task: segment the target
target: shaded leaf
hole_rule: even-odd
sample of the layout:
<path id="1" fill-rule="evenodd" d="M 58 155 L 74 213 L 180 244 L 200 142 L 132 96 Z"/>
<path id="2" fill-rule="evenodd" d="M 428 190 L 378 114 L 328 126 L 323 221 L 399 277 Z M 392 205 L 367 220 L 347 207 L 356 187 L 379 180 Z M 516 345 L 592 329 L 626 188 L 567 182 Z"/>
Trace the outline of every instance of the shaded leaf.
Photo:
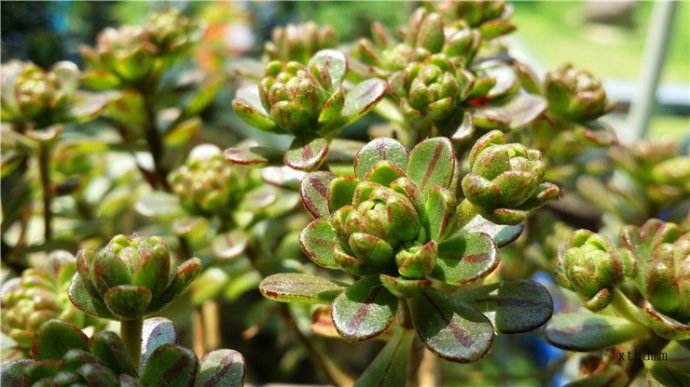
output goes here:
<path id="1" fill-rule="evenodd" d="M 134 367 L 130 356 L 119 337 L 114 332 L 108 331 L 104 331 L 95 334 L 92 338 L 90 344 L 91 352 L 99 361 L 117 374 L 122 374 L 137 375 L 137 371 Z"/>
<path id="2" fill-rule="evenodd" d="M 428 348 L 439 356 L 448 360 L 462 363 L 476 361 L 485 355 L 493 344 L 494 330 L 489 320 L 480 312 L 465 304 L 456 301 L 452 302 L 445 296 L 433 291 L 426 291 L 408 300 L 411 314 L 414 325 L 421 339 Z"/>
<path id="3" fill-rule="evenodd" d="M 335 230 L 328 221 L 322 218 L 317 218 L 310 223 L 300 234 L 299 240 L 300 248 L 311 261 L 322 267 L 332 269 L 336 269 L 340 266 L 336 262 L 334 249 L 339 243 Z"/>
<path id="4" fill-rule="evenodd" d="M 376 277 L 365 277 L 353 284 L 336 298 L 332 306 L 332 317 L 336 328 L 343 337 L 354 340 L 364 340 L 379 335 L 385 331 L 392 322 L 397 308 L 397 299 L 380 283 Z"/>
<path id="5" fill-rule="evenodd" d="M 0 370 L 0 385 L 7 387 L 23 387 L 25 384 L 25 369 L 33 363 L 33 360 L 25 359 L 19 359 L 2 364 Z"/>
<path id="6" fill-rule="evenodd" d="M 652 329 L 656 334 L 667 339 L 681 341 L 690 340 L 690 325 L 681 323 L 660 313 L 653 309 L 649 308 L 644 308 L 644 314 L 646 325 Z"/>
<path id="7" fill-rule="evenodd" d="M 620 366 L 613 364 L 607 367 L 603 370 L 590 374 L 572 382 L 564 384 L 563 387 L 623 387 L 628 385 L 629 381 L 627 373 Z"/>
<path id="8" fill-rule="evenodd" d="M 498 265 L 496 243 L 485 233 L 470 233 L 460 232 L 438 244 L 438 258 L 432 272 L 432 276 L 446 283 L 455 285 L 471 283 L 491 273 Z"/>
<path id="9" fill-rule="evenodd" d="M 319 171 L 319 172 L 308 173 L 302 181 L 300 189 L 300 193 L 304 207 L 308 211 L 316 218 L 320 218 L 329 216 L 328 199 L 328 188 L 332 179 L 336 176 L 330 172 Z"/>
<path id="10" fill-rule="evenodd" d="M 414 333 L 408 330 L 398 330 L 378 354 L 353 386 L 358 387 L 364 387 L 405 386 L 408 362 L 415 336 Z"/>
<path id="11" fill-rule="evenodd" d="M 144 366 L 140 379 L 141 382 L 144 387 L 155 387 L 163 385 L 170 387 L 188 387 L 193 385 L 198 366 L 198 362 L 194 353 L 188 349 L 182 347 L 169 344 L 164 344 L 156 349 L 147 360 Z"/>
<path id="12" fill-rule="evenodd" d="M 280 273 L 269 276 L 260 282 L 259 289 L 264 296 L 273 300 L 283 302 L 297 302 L 304 303 L 325 304 L 329 303 L 346 288 L 344 286 L 336 283 L 324 278 L 300 273 Z"/>
<path id="13" fill-rule="evenodd" d="M 194 385 L 197 387 L 211 387 L 216 386 L 239 387 L 243 385 L 246 371 L 245 361 L 241 353 L 233 350 L 225 349 L 209 352 L 201 359 L 199 373 Z"/>
<path id="14" fill-rule="evenodd" d="M 160 347 L 167 344 L 172 346 L 176 341 L 176 331 L 173 323 L 168 319 L 161 317 L 156 317 L 144 320 L 142 331 L 142 344 L 141 367 L 147 363 L 149 357 Z"/>
<path id="15" fill-rule="evenodd" d="M 404 146 L 395 140 L 388 138 L 380 138 L 372 141 L 363 146 L 355 156 L 355 174 L 360 179 L 365 179 L 368 173 L 375 165 L 384 160 L 388 160 L 404 171 L 407 167 L 408 161 L 408 153 Z"/>
<path id="16" fill-rule="evenodd" d="M 446 138 L 438 137 L 425 140 L 417 145 L 411 150 L 406 170 L 409 176 L 416 184 L 422 194 L 422 198 L 426 198 L 429 191 L 435 184 L 445 188 L 449 188 L 455 172 L 455 156 L 452 143 Z"/>
<path id="17" fill-rule="evenodd" d="M 243 165 L 261 166 L 271 164 L 277 164 L 282 162 L 283 153 L 276 149 L 258 146 L 248 146 L 229 147 L 222 152 L 225 159 L 232 163 Z"/>
<path id="18" fill-rule="evenodd" d="M 85 313 L 95 316 L 114 319 L 115 317 L 102 302 L 99 297 L 92 297 L 86 288 L 82 278 L 79 274 L 75 274 L 72 279 L 68 291 L 68 296 L 72 304 Z"/>
<path id="19" fill-rule="evenodd" d="M 103 298 L 106 305 L 111 312 L 118 317 L 126 319 L 133 318 L 137 318 L 143 316 L 146 312 L 152 298 L 152 290 L 146 287 L 130 285 L 120 285 L 111 288 L 105 293 Z"/>
<path id="20" fill-rule="evenodd" d="M 295 190 L 299 188 L 301 183 L 305 176 L 305 172 L 295 170 L 286 166 L 282 166 L 278 167 L 266 167 L 261 170 L 261 177 L 264 182 L 270 184 L 280 187 Z"/>
<path id="21" fill-rule="evenodd" d="M 241 87 L 237 91 L 236 96 L 232 103 L 233 109 L 238 116 L 250 125 L 262 130 L 281 133 L 280 129 L 276 125 L 274 121 L 266 111 L 262 105 L 258 90 L 258 86 L 254 85 Z"/>
<path id="22" fill-rule="evenodd" d="M 385 95 L 387 90 L 387 83 L 381 79 L 377 78 L 372 78 L 358 84 L 346 94 L 343 108 L 341 114 L 348 119 L 351 123 L 371 110 Z"/>
<path id="23" fill-rule="evenodd" d="M 136 203 L 135 208 L 137 212 L 144 216 L 159 218 L 172 218 L 183 213 L 178 197 L 169 193 L 158 191 L 152 191 L 143 195 Z"/>
<path id="24" fill-rule="evenodd" d="M 477 215 L 467 224 L 462 229 L 469 232 L 479 232 L 487 234 L 495 241 L 498 247 L 504 246 L 510 243 L 519 237 L 524 228 L 524 224 L 514 225 L 502 225 L 494 223 L 484 218 L 480 215 Z"/>
<path id="25" fill-rule="evenodd" d="M 494 310 L 494 324 L 497 332 L 506 334 L 526 332 L 537 328 L 543 324 L 551 317 L 553 310 L 553 304 L 550 294 L 543 286 L 536 282 L 528 280 L 521 280 L 517 281 L 502 281 L 498 287 L 497 294 L 486 297 L 474 299 L 473 303 L 482 310 Z"/>
<path id="26" fill-rule="evenodd" d="M 317 138 L 305 144 L 296 139 L 293 143 L 290 150 L 287 151 L 284 156 L 284 163 L 288 166 L 298 170 L 309 171 L 317 169 L 325 159 L 328 153 L 328 141 L 323 138 Z"/>
<path id="27" fill-rule="evenodd" d="M 215 256 L 222 259 L 231 259 L 240 256 L 244 251 L 248 242 L 248 237 L 245 232 L 236 229 L 216 236 L 213 240 L 212 249 Z"/>
<path id="28" fill-rule="evenodd" d="M 644 336 L 645 328 L 624 318 L 597 314 L 585 310 L 577 312 L 556 314 L 548 323 L 545 330 L 545 336 L 548 341 L 557 347 L 575 351 L 587 351 L 603 349 L 630 340 Z"/>
<path id="29" fill-rule="evenodd" d="M 77 327 L 69 323 L 56 319 L 52 319 L 41 325 L 34 339 L 32 350 L 33 357 L 38 360 L 47 359 L 53 359 L 60 360 L 70 349 L 80 349 L 85 351 L 89 351 L 88 337 Z"/>
<path id="30" fill-rule="evenodd" d="M 202 122 L 198 117 L 194 117 L 178 124 L 167 132 L 165 135 L 164 140 L 165 145 L 173 147 L 188 144 L 193 137 L 202 129 Z"/>

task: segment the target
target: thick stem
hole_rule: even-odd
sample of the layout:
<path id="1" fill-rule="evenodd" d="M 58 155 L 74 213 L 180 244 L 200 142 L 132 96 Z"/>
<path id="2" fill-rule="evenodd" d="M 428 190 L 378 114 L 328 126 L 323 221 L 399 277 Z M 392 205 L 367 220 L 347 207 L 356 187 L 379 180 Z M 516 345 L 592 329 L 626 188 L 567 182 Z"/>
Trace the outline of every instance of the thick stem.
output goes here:
<path id="1" fill-rule="evenodd" d="M 408 361 L 408 366 L 406 376 L 406 387 L 426 386 L 427 385 L 421 384 L 422 380 L 420 373 L 420 369 L 423 361 L 425 349 L 423 344 L 417 334 L 408 330 L 407 332 L 412 332 L 409 334 L 414 334 L 414 339 L 410 348 L 410 355 Z"/>
<path id="2" fill-rule="evenodd" d="M 138 371 L 141 357 L 142 335 L 143 320 L 142 318 L 121 321 L 120 335 L 126 349 L 130 356 L 135 369 Z"/>
<path id="3" fill-rule="evenodd" d="M 339 387 L 352 386 L 355 382 L 330 360 L 327 355 L 310 340 L 299 328 L 287 304 L 280 303 L 280 312 L 285 322 L 295 335 L 299 341 L 308 352 L 312 361 L 317 368 L 323 370 L 330 383 Z"/>
<path id="4" fill-rule="evenodd" d="M 167 171 L 162 164 L 165 150 L 158 128 L 155 111 L 150 101 L 151 96 L 144 94 L 144 103 L 148 122 L 146 127 L 146 131 L 145 135 L 148 147 L 152 157 L 154 170 L 159 187 L 167 192 L 171 192 L 171 188 L 168 183 L 167 178 Z"/>
<path id="5" fill-rule="evenodd" d="M 39 147 L 39 152 L 38 157 L 39 164 L 40 182 L 42 190 L 43 210 L 44 238 L 46 243 L 52 241 L 52 210 L 51 212 L 52 195 L 49 159 L 50 161 L 50 146 L 46 144 L 41 144 Z"/>
<path id="6" fill-rule="evenodd" d="M 641 310 L 630 301 L 620 289 L 614 287 L 613 294 L 613 298 L 611 302 L 611 306 L 618 312 L 626 318 L 632 322 L 634 322 L 644 327 L 645 325 L 645 319 L 643 315 Z"/>

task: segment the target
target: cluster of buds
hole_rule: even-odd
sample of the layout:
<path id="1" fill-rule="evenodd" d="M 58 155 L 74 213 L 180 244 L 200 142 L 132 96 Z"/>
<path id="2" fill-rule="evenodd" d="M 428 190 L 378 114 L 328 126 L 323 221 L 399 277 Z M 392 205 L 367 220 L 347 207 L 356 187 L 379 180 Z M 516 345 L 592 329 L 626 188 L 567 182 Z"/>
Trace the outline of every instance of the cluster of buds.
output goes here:
<path id="1" fill-rule="evenodd" d="M 2 65 L 2 121 L 11 123 L 16 130 L 23 131 L 27 129 L 42 129 L 74 119 L 71 112 L 75 99 L 75 92 L 78 86 L 79 78 L 79 71 L 76 65 L 70 62 L 59 62 L 48 71 L 44 70 L 33 64 L 14 61 Z"/>
<path id="2" fill-rule="evenodd" d="M 384 27 L 378 22 L 372 23 L 372 36 L 373 40 L 363 39 L 358 42 L 351 53 L 353 57 L 365 65 L 359 72 L 364 75 L 373 74 L 386 77 L 394 72 L 402 70 L 411 62 L 420 62 L 430 55 L 437 54 L 443 54 L 457 67 L 467 67 L 479 50 L 482 39 L 481 33 L 468 27 L 459 26 L 451 28 L 445 25 L 442 14 L 419 7 L 410 17 L 407 24 L 402 30 L 403 35 L 400 42 Z"/>
<path id="3" fill-rule="evenodd" d="M 74 323 L 79 326 L 84 326 L 87 322 L 86 316 L 73 308 L 64 294 L 70 279 L 76 269 L 75 260 L 69 253 L 62 251 L 56 251 L 49 255 L 46 264 L 39 267 L 25 270 L 20 277 L 10 279 L 4 283 L 1 290 L 0 302 L 3 312 L 1 328 L 3 333 L 15 341 L 15 348 L 23 356 L 29 355 L 34 337 L 39 328 L 48 320 L 56 318 Z"/>
<path id="4" fill-rule="evenodd" d="M 77 256 L 77 272 L 73 278 L 69 293 L 70 299 L 74 305 L 90 314 L 106 318 L 122 320 L 135 320 L 156 312 L 180 294 L 195 277 L 201 269 L 201 262 L 195 257 L 176 266 L 165 242 L 160 237 L 130 237 L 119 235 L 114 237 L 104 248 L 96 251 L 86 249 L 80 250 Z"/>
<path id="5" fill-rule="evenodd" d="M 647 195 L 653 202 L 665 205 L 687 196 L 690 192 L 690 157 L 679 155 L 677 142 L 667 139 L 641 141 L 629 147 L 619 146 L 611 148 L 609 154 L 614 163 L 632 177 L 645 190 Z"/>
<path id="6" fill-rule="evenodd" d="M 452 147 L 448 139 L 434 138 L 423 141 L 412 150 L 408 158 L 406 148 L 392 140 L 375 140 L 363 148 L 356 157 L 356 177 L 337 177 L 316 173 L 302 181 L 302 195 L 306 206 L 316 218 L 301 234 L 301 245 L 305 253 L 318 264 L 331 268 L 338 268 L 355 275 L 381 275 L 383 283 L 395 294 L 403 292 L 402 287 L 428 285 L 431 278 L 453 284 L 463 281 L 447 271 L 442 259 L 453 259 L 458 252 L 447 247 L 445 240 L 456 231 L 455 214 L 455 197 L 451 188 L 456 167 Z M 328 211 L 324 214 L 317 210 L 310 194 L 322 184 L 327 183 Z M 332 241 L 332 245 L 326 249 L 317 242 L 324 239 Z"/>
<path id="7" fill-rule="evenodd" d="M 656 310 L 681 322 L 686 324 L 690 323 L 690 232 L 683 232 L 676 224 L 663 222 L 657 219 L 653 219 L 646 222 L 642 227 L 630 226 L 625 227 L 620 234 L 623 242 L 622 256 L 628 266 L 632 267 L 632 276 L 639 291 Z"/>
<path id="8" fill-rule="evenodd" d="M 586 307 L 591 310 L 595 311 L 603 309 L 612 301 L 614 294 L 614 288 L 622 282 L 624 277 L 624 266 L 620 254 L 613 243 L 605 237 L 587 230 L 578 230 L 572 236 L 568 243 L 562 245 L 558 253 L 559 259 L 556 276 L 560 284 L 578 294 L 583 300 Z"/>
<path id="9" fill-rule="evenodd" d="M 518 143 L 505 143 L 504 133 L 494 130 L 481 137 L 472 148 L 469 154 L 469 160 L 470 172 L 462 180 L 462 189 L 466 199 L 476 207 L 482 216 L 499 224 L 517 224 L 524 221 L 531 210 L 538 208 L 559 196 L 559 190 L 557 186 L 548 182 L 544 182 L 544 164 L 539 151 L 527 148 L 523 145 Z"/>
<path id="10" fill-rule="evenodd" d="M 335 48 L 338 44 L 337 36 L 334 29 L 330 26 L 320 26 L 311 21 L 295 25 L 289 24 L 284 27 L 278 27 L 273 30 L 272 35 L 272 40 L 266 43 L 264 47 L 264 56 L 269 61 L 295 61 L 303 64 L 307 64 L 310 58 L 319 51 L 323 49 Z"/>
<path id="11" fill-rule="evenodd" d="M 412 127 L 418 130 L 429 130 L 432 126 L 446 128 L 445 122 L 458 116 L 459 104 L 467 98 L 472 89 L 473 75 L 468 71 L 462 68 L 458 68 L 444 55 L 438 54 L 427 57 L 423 62 L 415 62 L 410 64 L 402 71 L 397 72 L 392 75 L 390 81 L 395 96 L 400 99 L 400 109 L 406 119 Z"/>
<path id="12" fill-rule="evenodd" d="M 614 108 L 614 103 L 608 100 L 602 83 L 587 71 L 576 68 L 569 64 L 564 64 L 556 70 L 548 73 L 544 82 L 545 94 L 548 101 L 548 109 L 550 114 L 562 120 L 581 123 L 593 120 L 605 114 Z"/>
<path id="13" fill-rule="evenodd" d="M 385 82 L 379 79 L 371 79 L 357 85 L 346 93 L 343 82 L 347 69 L 347 62 L 344 55 L 337 51 L 328 49 L 320 51 L 310 59 L 306 66 L 298 62 L 289 62 L 273 61 L 266 66 L 264 76 L 257 89 L 251 88 L 240 89 L 237 96 L 233 101 L 233 108 L 241 118 L 259 129 L 280 133 L 294 135 L 300 142 L 305 143 L 317 137 L 331 138 L 343 127 L 367 112 L 384 96 L 386 88 Z"/>
<path id="14" fill-rule="evenodd" d="M 454 1 L 446 0 L 436 7 L 451 23 L 472 28 L 480 31 L 483 38 L 487 40 L 510 33 L 516 28 L 510 21 L 512 14 L 512 8 L 506 4 L 505 0 L 493 1 Z"/>
<path id="15" fill-rule="evenodd" d="M 197 24 L 182 15 L 178 10 L 173 9 L 163 13 L 151 15 L 148 22 L 145 26 L 125 26 L 117 29 L 107 28 L 98 35 L 96 48 L 82 47 L 82 56 L 90 69 L 96 72 L 98 78 L 101 78 L 98 83 L 103 88 L 115 88 L 123 85 L 138 85 L 149 77 L 162 70 L 188 50 L 201 37 L 201 30 Z"/>
<path id="16" fill-rule="evenodd" d="M 231 164 L 224 159 L 220 150 L 212 145 L 205 144 L 197 147 L 192 151 L 186 163 L 171 173 L 169 179 L 172 190 L 181 200 L 182 206 L 191 213 L 206 216 L 210 216 L 227 214 L 233 211 L 241 201 L 244 194 L 253 184 L 249 169 L 241 166 Z"/>

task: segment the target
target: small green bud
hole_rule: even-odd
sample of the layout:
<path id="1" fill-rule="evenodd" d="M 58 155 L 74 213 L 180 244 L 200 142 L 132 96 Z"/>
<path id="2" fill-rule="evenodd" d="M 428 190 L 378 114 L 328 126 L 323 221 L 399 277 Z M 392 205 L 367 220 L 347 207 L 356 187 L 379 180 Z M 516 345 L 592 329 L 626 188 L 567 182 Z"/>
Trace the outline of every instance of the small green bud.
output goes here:
<path id="1" fill-rule="evenodd" d="M 320 50 L 330 48 L 335 48 L 338 44 L 338 40 L 334 29 L 330 26 L 319 26 L 312 22 L 297 24 L 289 24 L 285 27 L 278 27 L 273 30 L 271 40 L 265 44 L 264 51 L 266 59 L 273 61 L 277 60 L 282 61 L 295 61 L 306 65 L 311 57 Z"/>
<path id="2" fill-rule="evenodd" d="M 470 171 L 462 180 L 462 188 L 467 200 L 477 207 L 486 218 L 499 223 L 516 224 L 524 221 L 529 211 L 542 206 L 547 202 L 557 197 L 559 190 L 555 185 L 544 182 L 544 166 L 540 151 L 529 149 L 518 143 L 505 144 L 505 137 L 501 131 L 492 131 L 480 138 L 471 149 L 469 157 Z"/>
<path id="3" fill-rule="evenodd" d="M 130 237 L 119 235 L 114 237 L 103 249 L 96 251 L 84 249 L 79 251 L 77 258 L 77 273 L 73 281 L 80 278 L 89 294 L 97 302 L 105 305 L 114 317 L 122 320 L 137 319 L 157 311 L 170 301 L 186 287 L 200 270 L 201 264 L 197 258 L 192 258 L 178 267 L 175 266 L 166 243 L 160 237 Z M 101 316 L 110 318 L 113 316 Z"/>
<path id="4" fill-rule="evenodd" d="M 562 285 L 576 292 L 585 302 L 585 306 L 594 311 L 602 309 L 612 301 L 614 288 L 622 281 L 624 272 L 621 257 L 612 242 L 600 235 L 587 230 L 578 230 L 573 235 L 570 240 L 559 252 L 558 272 L 557 277 Z"/>
<path id="5" fill-rule="evenodd" d="M 605 114 L 613 108 L 613 103 L 608 100 L 604 88 L 600 81 L 594 78 L 592 74 L 587 71 L 574 68 L 571 64 L 564 64 L 555 71 L 547 73 L 545 81 L 545 90 L 549 112 L 557 117 L 574 122 L 584 122 L 593 120 Z"/>

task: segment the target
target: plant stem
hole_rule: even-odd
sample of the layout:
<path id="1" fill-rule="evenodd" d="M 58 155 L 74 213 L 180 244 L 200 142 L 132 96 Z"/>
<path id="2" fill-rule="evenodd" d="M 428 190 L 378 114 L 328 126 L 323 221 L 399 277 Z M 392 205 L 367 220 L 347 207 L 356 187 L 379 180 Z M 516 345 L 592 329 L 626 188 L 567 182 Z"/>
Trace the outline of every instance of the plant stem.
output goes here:
<path id="1" fill-rule="evenodd" d="M 425 348 L 418 335 L 413 331 L 408 329 L 404 333 L 415 335 L 410 349 L 410 353 L 408 361 L 408 366 L 406 376 L 406 387 L 424 386 L 428 386 L 422 383 L 425 378 L 420 374 L 422 364 L 424 357 Z M 431 385 L 427 387 L 433 387 L 433 385 Z"/>
<path id="2" fill-rule="evenodd" d="M 638 324 L 644 327 L 644 318 L 642 314 L 640 309 L 631 302 L 620 289 L 614 287 L 613 294 L 613 298 L 611 302 L 611 306 L 622 315 L 629 320 Z"/>
<path id="3" fill-rule="evenodd" d="M 219 306 L 218 301 L 212 299 L 204 302 L 202 305 L 202 313 L 204 326 L 204 330 L 206 334 L 205 341 L 205 346 L 208 351 L 212 351 L 219 348 L 221 344 L 221 338 L 219 320 Z"/>
<path id="4" fill-rule="evenodd" d="M 143 321 L 142 317 L 137 319 L 121 321 L 120 336 L 130 356 L 135 369 L 138 371 L 141 357 L 142 333 Z"/>
<path id="5" fill-rule="evenodd" d="M 144 103 L 148 122 L 146 128 L 145 135 L 148 147 L 152 157 L 154 170 L 159 187 L 167 192 L 171 192 L 171 188 L 168 183 L 167 178 L 167 172 L 162 164 L 164 155 L 164 148 L 156 120 L 156 114 L 150 100 L 152 98 L 148 95 L 144 93 Z"/>
<path id="6" fill-rule="evenodd" d="M 52 239 L 52 213 L 51 209 L 52 195 L 51 183 L 49 166 L 50 152 L 50 146 L 46 144 L 40 144 L 38 152 L 39 169 L 40 177 L 40 182 L 42 190 L 43 210 L 44 236 L 45 242 L 50 242 Z"/>
<path id="7" fill-rule="evenodd" d="M 204 321 L 204 317 L 202 311 L 201 306 L 198 305 L 194 307 L 192 315 L 193 344 L 193 349 L 198 358 L 200 358 L 204 356 L 206 352 L 205 343 L 205 338 L 206 334 L 204 328 L 205 328 Z"/>
<path id="8" fill-rule="evenodd" d="M 289 308 L 288 304 L 280 303 L 280 311 L 285 322 L 297 337 L 298 341 L 302 344 L 309 354 L 311 359 L 316 367 L 324 372 L 330 383 L 340 387 L 351 386 L 355 382 L 330 360 L 327 355 L 322 352 L 316 345 L 309 340 L 299 328 Z"/>

